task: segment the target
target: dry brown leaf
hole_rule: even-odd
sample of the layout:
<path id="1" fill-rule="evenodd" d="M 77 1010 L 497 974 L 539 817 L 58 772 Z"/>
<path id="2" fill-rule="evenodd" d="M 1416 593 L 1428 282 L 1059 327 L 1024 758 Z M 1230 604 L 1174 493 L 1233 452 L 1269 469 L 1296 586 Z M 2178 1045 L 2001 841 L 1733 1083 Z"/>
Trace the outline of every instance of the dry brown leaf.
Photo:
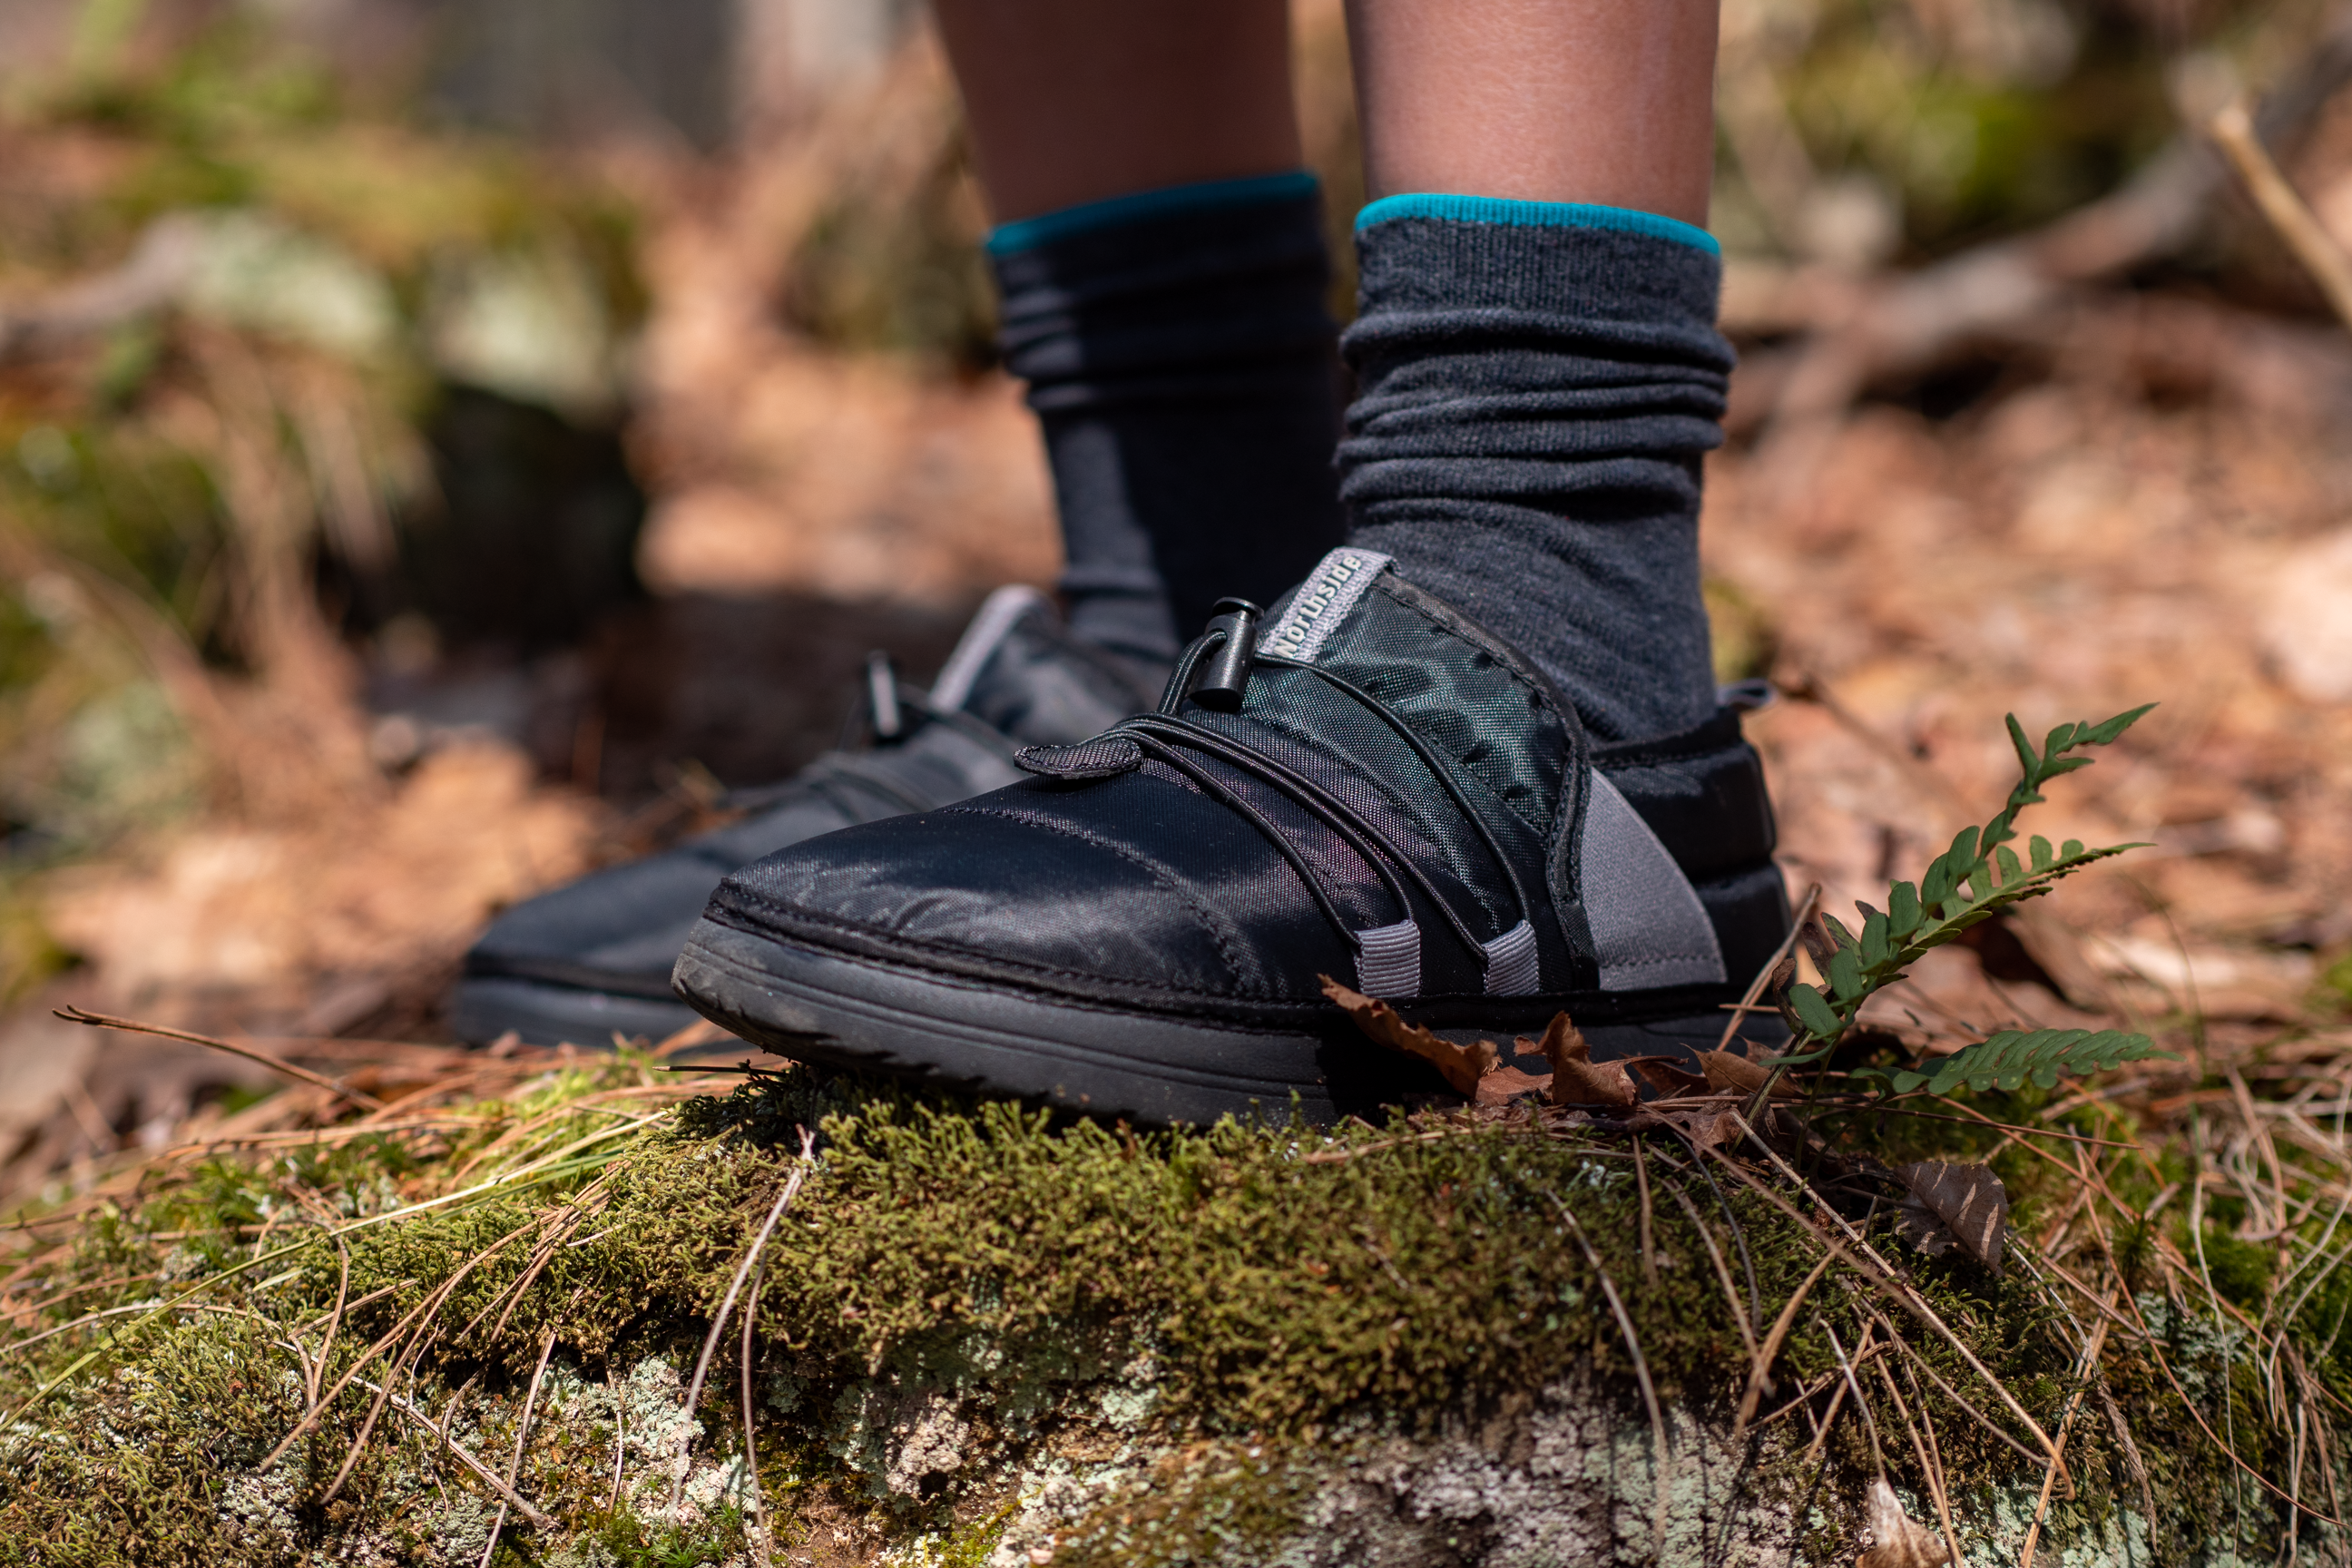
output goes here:
<path id="1" fill-rule="evenodd" d="M 1554 1075 L 1535 1075 L 1507 1065 L 1496 1065 L 1477 1080 L 1473 1099 L 1480 1106 L 1503 1106 L 1519 1095 L 1528 1093 L 1549 1094 L 1554 1083 Z"/>
<path id="2" fill-rule="evenodd" d="M 1638 1095 L 1623 1066 L 1617 1062 L 1591 1063 L 1588 1043 L 1565 1012 L 1555 1015 L 1539 1040 L 1518 1039 L 1516 1043 L 1523 1054 L 1541 1054 L 1552 1066 L 1549 1097 L 1554 1105 L 1605 1105 L 1629 1110 L 1638 1102 Z"/>
<path id="3" fill-rule="evenodd" d="M 1897 1232 L 1928 1256 L 1941 1256 L 1957 1241 L 1972 1258 L 2000 1273 L 2009 1205 L 2005 1189 L 1997 1176 L 1985 1165 L 1922 1161 L 1895 1167 L 1895 1173 L 1913 1194 L 1896 1207 Z"/>
<path id="4" fill-rule="evenodd" d="M 1769 1066 L 1723 1050 L 1712 1049 L 1697 1052 L 1706 1085 L 1717 1092 L 1752 1095 L 1763 1087 L 1769 1074 Z M 1801 1098 L 1802 1091 L 1784 1079 L 1774 1087 L 1773 1099 Z"/>
<path id="5" fill-rule="evenodd" d="M 1655 1102 L 1639 1107 L 1626 1124 L 1629 1131 L 1639 1131 L 1664 1129 L 1675 1131 L 1691 1142 L 1700 1152 L 1738 1141 L 1743 1134 L 1736 1111 L 1708 1108 L 1659 1109 Z"/>
<path id="6" fill-rule="evenodd" d="M 1379 1044 L 1433 1063 L 1454 1090 L 1468 1098 L 1477 1096 L 1479 1080 L 1498 1067 L 1500 1056 L 1493 1043 L 1482 1040 L 1465 1046 L 1446 1040 L 1424 1027 L 1407 1022 L 1385 1003 L 1353 991 L 1327 975 L 1319 975 L 1325 995 L 1347 1012 L 1363 1033 Z"/>
<path id="7" fill-rule="evenodd" d="M 1950 1560 L 1947 1545 L 1933 1532 L 1911 1519 L 1884 1477 L 1873 1480 L 1865 1495 L 1865 1527 L 1874 1544 L 1859 1555 L 1856 1568 L 1937 1568 Z"/>
<path id="8" fill-rule="evenodd" d="M 1619 1065 L 1639 1075 L 1663 1096 L 1672 1098 L 1704 1093 L 1709 1089 L 1707 1079 L 1676 1065 L 1676 1059 L 1664 1057 L 1624 1058 Z"/>

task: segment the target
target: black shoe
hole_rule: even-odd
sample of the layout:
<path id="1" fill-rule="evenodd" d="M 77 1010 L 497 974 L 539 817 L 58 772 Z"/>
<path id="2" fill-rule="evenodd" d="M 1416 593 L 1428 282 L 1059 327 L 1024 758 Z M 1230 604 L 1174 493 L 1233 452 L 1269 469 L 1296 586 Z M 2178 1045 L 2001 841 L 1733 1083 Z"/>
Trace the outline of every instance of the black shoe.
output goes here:
<path id="1" fill-rule="evenodd" d="M 469 952 L 449 1010 L 458 1037 L 480 1045 L 513 1030 L 529 1043 L 608 1044 L 614 1034 L 658 1039 L 697 1021 L 672 991 L 671 972 L 687 935 L 722 877 L 757 858 L 820 834 L 968 798 L 1020 778 L 1012 758 L 1023 744 L 1076 741 L 1150 704 L 1136 669 L 1067 636 L 1045 597 L 1031 588 L 1001 588 L 981 608 L 928 694 L 898 685 L 877 660 L 868 699 L 875 743 L 866 751 L 829 752 L 785 784 L 738 799 L 752 815 L 657 855 L 596 873 L 505 910 Z"/>
<path id="2" fill-rule="evenodd" d="M 1790 921 L 1759 763 L 1727 710 L 1692 733 L 1633 745 L 1592 747 L 1570 708 L 1525 659 L 1366 551 L 1332 552 L 1259 637 L 1253 613 L 1226 615 L 1183 655 L 1161 707 L 1079 745 L 1027 749 L 1018 760 L 1037 777 L 953 807 L 836 833 L 750 865 L 723 881 L 677 965 L 678 992 L 723 1026 L 798 1058 L 868 1067 L 1157 1122 L 1287 1110 L 1294 1094 L 1314 1118 L 1363 1110 L 1442 1085 L 1426 1067 L 1375 1048 L 1319 992 L 1320 973 L 1391 1000 L 1412 1021 L 1507 1041 L 1568 1010 L 1601 1058 L 1716 1044 L 1731 1003 L 1779 945 Z"/>

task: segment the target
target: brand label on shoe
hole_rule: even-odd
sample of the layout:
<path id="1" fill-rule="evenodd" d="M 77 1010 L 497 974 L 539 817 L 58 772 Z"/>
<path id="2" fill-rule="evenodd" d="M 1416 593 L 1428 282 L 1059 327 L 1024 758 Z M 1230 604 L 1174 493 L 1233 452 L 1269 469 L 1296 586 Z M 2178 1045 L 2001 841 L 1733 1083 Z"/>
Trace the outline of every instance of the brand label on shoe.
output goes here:
<path id="1" fill-rule="evenodd" d="M 1260 650 L 1310 663 L 1322 647 L 1360 600 L 1375 577 L 1391 563 L 1392 557 L 1383 553 L 1342 547 L 1327 554 L 1307 579 L 1280 617 L 1260 637 Z"/>

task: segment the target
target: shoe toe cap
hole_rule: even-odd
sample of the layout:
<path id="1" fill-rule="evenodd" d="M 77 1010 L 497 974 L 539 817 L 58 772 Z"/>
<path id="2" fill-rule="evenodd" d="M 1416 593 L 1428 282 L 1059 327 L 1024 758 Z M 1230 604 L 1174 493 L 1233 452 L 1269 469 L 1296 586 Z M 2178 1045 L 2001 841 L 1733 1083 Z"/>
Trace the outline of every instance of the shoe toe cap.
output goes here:
<path id="1" fill-rule="evenodd" d="M 1033 786 L 1016 785 L 960 806 L 844 830 L 773 855 L 729 877 L 713 901 L 712 915 L 807 941 L 863 947 L 887 961 L 945 960 L 1018 971 L 1048 984 L 1213 995 L 1249 989 L 1249 978 L 1234 962 L 1248 944 L 1185 877 L 1144 848 L 1042 808 Z"/>

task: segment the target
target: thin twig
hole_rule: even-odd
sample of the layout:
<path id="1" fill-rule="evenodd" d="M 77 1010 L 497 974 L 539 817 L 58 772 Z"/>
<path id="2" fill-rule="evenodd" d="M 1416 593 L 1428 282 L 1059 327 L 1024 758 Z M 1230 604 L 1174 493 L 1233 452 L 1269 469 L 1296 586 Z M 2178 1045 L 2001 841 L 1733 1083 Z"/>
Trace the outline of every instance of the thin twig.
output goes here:
<path id="1" fill-rule="evenodd" d="M 814 1135 L 806 1127 L 800 1127 L 802 1148 L 798 1161 L 749 1249 L 740 1262 L 703 1344 L 683 1405 L 689 1414 L 696 1408 L 716 1346 L 740 1292 L 775 1226 L 800 1188 L 813 1159 Z M 682 1467 L 674 1480 L 669 1506 L 675 1510 L 684 1485 L 686 1472 Z M 690 1450 L 693 1426 L 688 1425 L 686 1441 Z"/>
<path id="2" fill-rule="evenodd" d="M 515 1445 L 507 1477 L 507 1491 L 511 1494 L 519 1478 L 535 1410 L 536 1402 L 557 1335 L 551 1327 L 548 1331 L 529 1390 L 518 1429 Z M 494 1557 L 507 1515 L 507 1503 L 502 1500 L 478 1568 L 488 1568 Z"/>
<path id="3" fill-rule="evenodd" d="M 248 1059 L 288 1077 L 330 1090 L 372 1111 L 384 1110 L 384 1102 L 375 1097 L 264 1051 L 209 1037 L 157 1025 L 92 1013 L 70 1005 L 52 1010 L 55 1017 L 89 1026 L 151 1035 L 194 1044 Z"/>
<path id="4" fill-rule="evenodd" d="M 2239 174 L 2265 220 L 2315 281 L 2342 322 L 2352 328 L 2352 262 L 2275 163 L 2254 128 L 2252 117 L 2243 103 L 2232 103 L 2210 121 L 2208 130 Z"/>
<path id="5" fill-rule="evenodd" d="M 1884 1458 L 1873 1414 L 1855 1376 L 1853 1361 L 1849 1358 L 1835 1334 L 1834 1328 L 1825 1323 L 1824 1328 L 1845 1379 L 1845 1384 L 1864 1418 L 1875 1471 L 1882 1480 L 1885 1475 Z M 1861 1357 L 1868 1346 L 1871 1331 L 1866 1326 L 1864 1340 L 1857 1343 L 1856 1357 Z"/>
<path id="6" fill-rule="evenodd" d="M 2084 1387 L 2078 1388 L 2063 1414 L 2055 1436 L 2062 1447 L 2066 1441 L 2073 1420 L 2097 1373 L 2098 1359 L 2109 1326 L 2106 1318 L 2099 1319 L 2093 1331 L 2093 1336 L 2083 1355 Z M 2038 1540 L 2059 1472 L 2053 1465 L 2047 1469 L 2021 1557 L 2019 1568 L 2032 1568 Z"/>

